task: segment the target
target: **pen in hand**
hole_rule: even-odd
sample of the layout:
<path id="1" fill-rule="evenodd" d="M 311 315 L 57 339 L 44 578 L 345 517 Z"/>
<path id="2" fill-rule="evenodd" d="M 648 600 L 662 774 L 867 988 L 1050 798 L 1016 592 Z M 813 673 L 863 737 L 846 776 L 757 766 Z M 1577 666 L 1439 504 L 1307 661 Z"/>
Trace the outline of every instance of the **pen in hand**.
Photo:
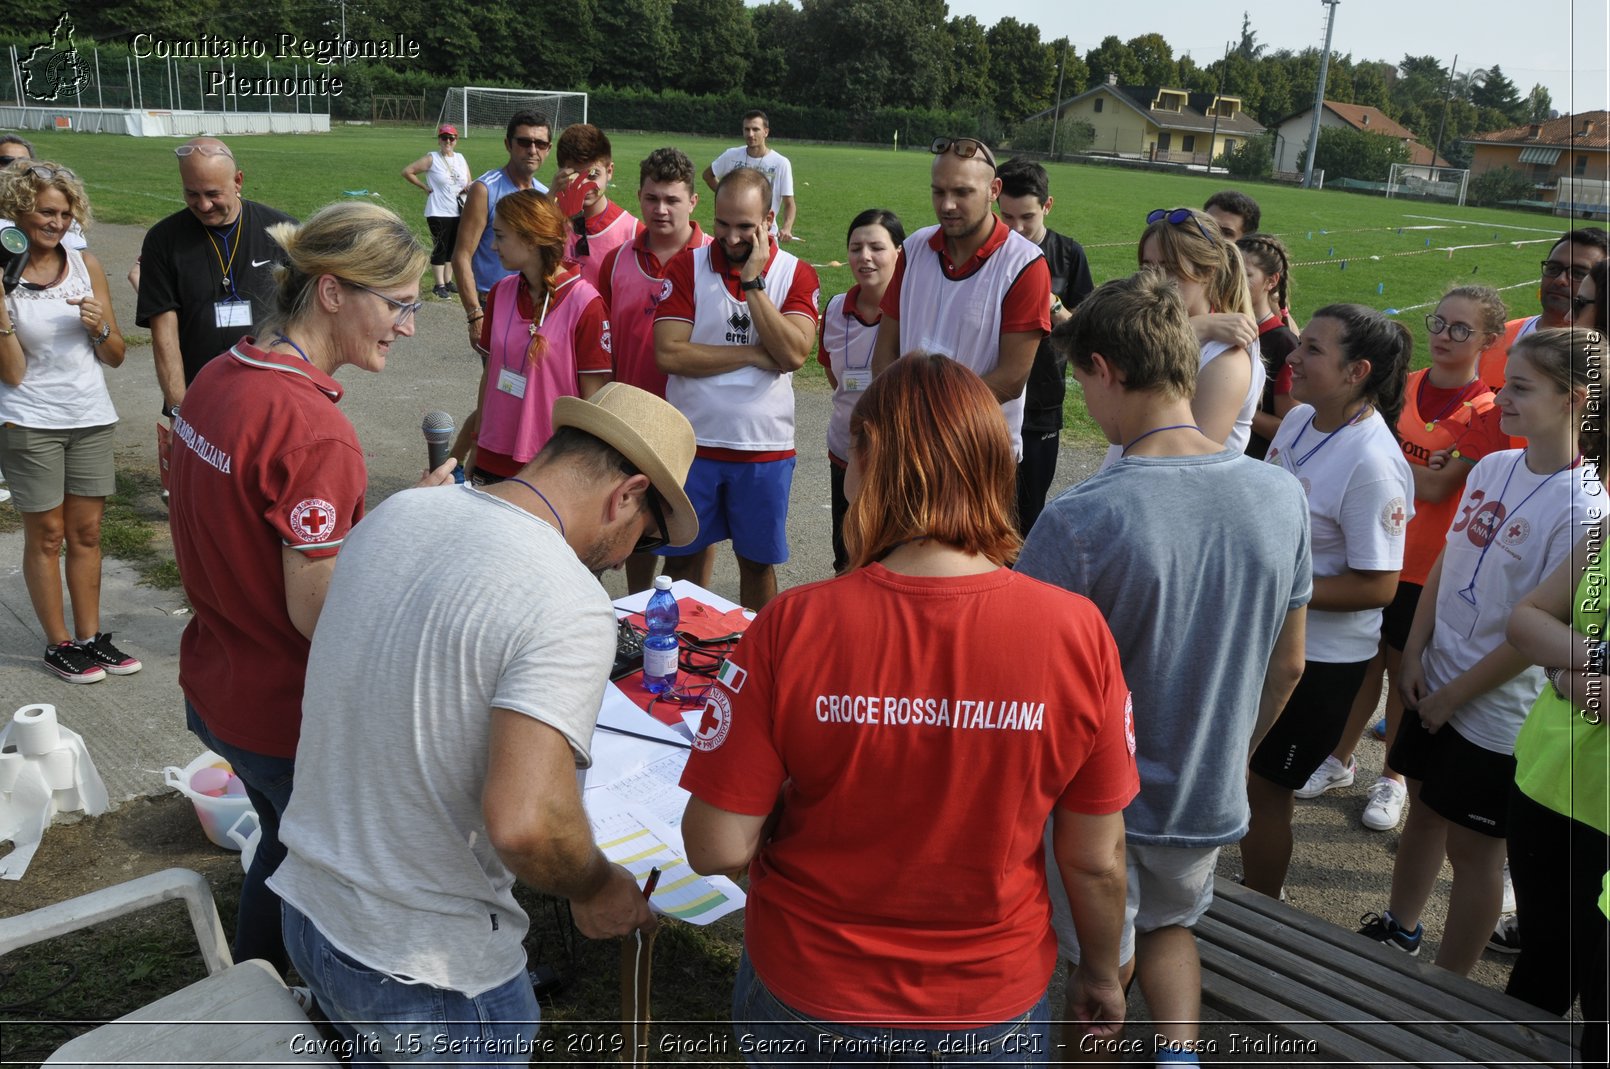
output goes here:
<path id="1" fill-rule="evenodd" d="M 646 879 L 643 889 L 643 894 L 646 900 L 651 897 L 656 887 L 662 871 L 657 866 L 652 868 Z"/>

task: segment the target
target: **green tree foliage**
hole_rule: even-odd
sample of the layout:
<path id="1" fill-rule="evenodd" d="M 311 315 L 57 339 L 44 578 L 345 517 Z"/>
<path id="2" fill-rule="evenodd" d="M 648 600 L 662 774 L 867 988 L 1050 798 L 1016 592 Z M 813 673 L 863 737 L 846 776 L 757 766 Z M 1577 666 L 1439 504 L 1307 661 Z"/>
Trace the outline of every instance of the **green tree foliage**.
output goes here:
<path id="1" fill-rule="evenodd" d="M 1235 48 L 1235 55 L 1244 60 L 1254 63 L 1261 59 L 1263 54 L 1267 50 L 1267 46 L 1256 42 L 1257 34 L 1251 27 L 1250 14 L 1244 10 L 1240 39 Z"/>
<path id="2" fill-rule="evenodd" d="M 1490 109 L 1499 113 L 1506 125 L 1521 122 L 1526 112 L 1525 102 L 1521 99 L 1516 85 L 1503 73 L 1498 65 L 1493 65 L 1472 87 L 1470 101 L 1479 109 Z"/>
<path id="3" fill-rule="evenodd" d="M 1507 201 L 1525 200 L 1533 196 L 1533 183 L 1527 176 L 1508 167 L 1502 167 L 1487 171 L 1471 179 L 1468 189 L 1468 197 L 1473 204 L 1486 206 L 1497 205 Z"/>
<path id="4" fill-rule="evenodd" d="M 1321 128 L 1314 166 L 1324 171 L 1328 179 L 1348 178 L 1360 181 L 1385 182 L 1389 176 L 1391 163 L 1409 163 L 1409 150 L 1399 139 L 1377 133 L 1360 131 L 1345 127 Z"/>
<path id="5" fill-rule="evenodd" d="M 1132 49 L 1113 34 L 1103 39 L 1098 47 L 1088 52 L 1085 58 L 1090 71 L 1091 85 L 1097 85 L 1113 80 L 1120 86 L 1144 85 L 1144 72 Z"/>
<path id="6" fill-rule="evenodd" d="M 935 105 L 948 87 L 949 36 L 945 21 L 945 0 L 805 0 L 802 11 L 804 33 L 799 43 L 801 65 L 796 67 L 797 87 L 809 102 L 859 113 L 881 107 L 923 107 Z"/>
<path id="7" fill-rule="evenodd" d="M 1171 47 L 1162 35 L 1155 32 L 1138 36 L 1128 41 L 1127 45 L 1139 66 L 1141 73 L 1141 85 L 1175 86 L 1179 81 L 1179 70 Z"/>
<path id="8" fill-rule="evenodd" d="M 1038 27 L 1005 16 L 986 32 L 991 61 L 991 79 L 994 84 L 994 102 L 998 114 L 1009 121 L 1017 120 L 1050 106 L 1055 80 L 1055 62 L 1041 41 Z"/>
<path id="9" fill-rule="evenodd" d="M 758 60 L 750 65 L 744 88 L 752 95 L 782 99 L 789 94 L 795 83 L 796 59 L 799 43 L 805 30 L 803 13 L 788 0 L 772 0 L 749 10 L 752 28 L 755 35 Z"/>
<path id="10" fill-rule="evenodd" d="M 1244 142 L 1231 152 L 1222 154 L 1213 161 L 1214 165 L 1225 168 L 1232 176 L 1239 178 L 1259 179 L 1268 178 L 1273 172 L 1274 133 L 1266 133 Z"/>
<path id="11" fill-rule="evenodd" d="M 1531 123 L 1541 123 L 1547 121 L 1553 114 L 1551 97 L 1547 89 L 1540 84 L 1534 84 L 1523 103 L 1523 113 L 1521 121 Z"/>
<path id="12" fill-rule="evenodd" d="M 627 88 L 653 88 L 660 80 L 657 64 L 645 63 L 644 57 L 668 57 L 674 54 L 677 38 L 673 31 L 671 0 L 598 0 L 595 22 L 597 34 L 594 46 L 593 82 Z M 747 66 L 747 57 L 728 57 L 730 62 Z M 567 8 L 568 4 L 543 5 L 544 9 Z M 734 77 L 741 79 L 743 71 L 737 70 Z M 566 47 L 560 41 L 553 41 L 554 46 Z"/>
<path id="13" fill-rule="evenodd" d="M 757 42 L 754 28 L 741 0 L 674 0 L 672 15 L 676 44 L 668 59 L 675 63 L 671 79 L 681 90 L 694 94 L 718 93 L 743 83 L 756 54 Z"/>
<path id="14" fill-rule="evenodd" d="M 1088 86 L 1090 79 L 1090 71 L 1084 60 L 1080 58 L 1067 37 L 1061 37 L 1045 46 L 1054 66 L 1058 66 L 1057 83 L 1053 85 L 1053 97 L 1059 90 L 1062 100 L 1071 98 L 1083 92 Z M 1060 65 L 1065 65 L 1067 70 L 1060 70 Z"/>
<path id="15" fill-rule="evenodd" d="M 984 26 L 973 16 L 952 17 L 945 25 L 949 42 L 949 100 L 954 106 L 977 108 L 992 100 L 990 51 Z"/>

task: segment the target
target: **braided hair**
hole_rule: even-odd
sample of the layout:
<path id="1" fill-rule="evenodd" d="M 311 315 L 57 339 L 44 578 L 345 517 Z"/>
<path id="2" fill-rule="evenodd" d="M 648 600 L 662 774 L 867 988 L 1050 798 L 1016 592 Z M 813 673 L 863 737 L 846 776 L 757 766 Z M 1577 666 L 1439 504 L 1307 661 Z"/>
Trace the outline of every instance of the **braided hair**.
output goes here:
<path id="1" fill-rule="evenodd" d="M 1287 310 L 1289 306 L 1290 280 L 1289 251 L 1275 235 L 1258 233 L 1244 236 L 1235 243 L 1245 260 L 1259 269 L 1264 275 L 1277 277 L 1278 281 L 1274 295 L 1274 304 L 1283 324 L 1289 328 L 1291 324 Z"/>

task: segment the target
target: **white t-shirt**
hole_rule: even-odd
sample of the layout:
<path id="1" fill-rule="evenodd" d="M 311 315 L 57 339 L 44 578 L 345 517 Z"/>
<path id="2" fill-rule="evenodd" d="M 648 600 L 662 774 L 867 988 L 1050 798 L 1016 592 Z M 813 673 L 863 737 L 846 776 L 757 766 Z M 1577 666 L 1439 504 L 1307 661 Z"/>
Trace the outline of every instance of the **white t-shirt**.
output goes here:
<path id="1" fill-rule="evenodd" d="M 1236 453 L 1244 453 L 1251 434 L 1251 419 L 1261 399 L 1267 375 L 1255 341 L 1247 353 L 1251 363 L 1252 375 L 1248 390 L 1229 435 L 1223 445 Z M 1199 356 L 1199 370 L 1206 367 L 1209 363 L 1235 346 L 1219 341 L 1207 341 L 1202 344 Z M 1111 444 L 1098 470 L 1107 468 L 1122 458 L 1122 445 Z"/>
<path id="2" fill-rule="evenodd" d="M 1366 418 L 1329 434 L 1317 432 L 1310 425 L 1315 413 L 1311 405 L 1297 405 L 1283 420 L 1265 458 L 1296 475 L 1308 498 L 1311 523 L 1313 573 L 1316 578 L 1339 576 L 1350 569 L 1364 571 L 1394 571 L 1402 568 L 1406 528 L 1414 513 L 1412 473 L 1398 443 L 1379 412 L 1372 410 Z M 1307 619 L 1305 660 L 1326 663 L 1355 663 L 1373 658 L 1378 646 L 1382 616 L 1381 608 L 1347 612 L 1323 611 L 1310 607 Z"/>
<path id="3" fill-rule="evenodd" d="M 769 148 L 764 155 L 757 157 L 748 156 L 747 146 L 736 146 L 723 152 L 712 163 L 712 170 L 718 180 L 733 170 L 741 167 L 759 170 L 765 173 L 771 183 L 772 193 L 771 209 L 777 216 L 780 224 L 782 198 L 794 196 L 791 164 L 788 158 Z"/>
<path id="4" fill-rule="evenodd" d="M 1533 473 L 1524 460 L 1525 449 L 1496 452 L 1479 460 L 1468 474 L 1459 508 L 1447 534 L 1437 599 L 1435 628 L 1422 660 L 1428 685 L 1434 690 L 1446 685 L 1504 642 L 1511 608 L 1568 557 L 1584 526 L 1601 517 L 1606 494 L 1594 467 L 1586 462 L 1568 470 Z M 1449 720 L 1465 738 L 1487 750 L 1508 754 L 1533 701 L 1546 683 L 1541 668 L 1532 665 L 1516 677 L 1461 706 Z"/>
<path id="5" fill-rule="evenodd" d="M 3 298 L 26 359 L 23 380 L 15 387 L 0 384 L 0 421 L 35 429 L 77 429 L 115 424 L 118 418 L 106 384 L 104 371 L 76 307 L 67 300 L 93 297 L 93 284 L 80 251 L 65 247 L 67 271 L 57 284 L 41 289 L 22 283 Z"/>
<path id="6" fill-rule="evenodd" d="M 489 842 L 482 810 L 492 709 L 502 707 L 558 730 L 583 768 L 615 649 L 613 612 L 607 594 L 553 527 L 532 514 L 465 485 L 406 490 L 386 500 L 351 531 L 335 569 L 309 655 L 294 791 L 280 830 L 289 854 L 272 879 L 273 889 L 308 917 L 338 949 L 383 974 L 476 996 L 521 974 L 528 919 L 511 894 L 515 878 Z M 548 785 L 533 779 L 529 789 L 541 793 Z"/>
<path id="7" fill-rule="evenodd" d="M 431 164 L 424 177 L 429 191 L 424 213 L 427 218 L 456 217 L 461 214 L 457 198 L 467 187 L 471 181 L 469 165 L 463 155 L 456 152 L 450 157 L 445 156 L 439 151 L 431 151 Z"/>

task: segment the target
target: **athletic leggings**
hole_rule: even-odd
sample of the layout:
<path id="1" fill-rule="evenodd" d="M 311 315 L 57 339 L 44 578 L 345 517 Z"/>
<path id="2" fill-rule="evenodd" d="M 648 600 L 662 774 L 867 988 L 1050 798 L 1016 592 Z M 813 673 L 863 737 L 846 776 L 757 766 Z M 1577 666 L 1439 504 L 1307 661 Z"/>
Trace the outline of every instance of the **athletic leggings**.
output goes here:
<path id="1" fill-rule="evenodd" d="M 1580 1050 L 1585 1064 L 1604 1064 L 1606 1057 L 1607 980 L 1610 969 L 1610 921 L 1597 907 L 1605 872 L 1610 869 L 1610 837 L 1542 805 L 1512 785 L 1508 829 L 1508 854 L 1519 919 L 1522 948 L 1511 973 L 1506 992 L 1550 1013 L 1564 1017 L 1579 997 L 1586 1026 Z"/>

